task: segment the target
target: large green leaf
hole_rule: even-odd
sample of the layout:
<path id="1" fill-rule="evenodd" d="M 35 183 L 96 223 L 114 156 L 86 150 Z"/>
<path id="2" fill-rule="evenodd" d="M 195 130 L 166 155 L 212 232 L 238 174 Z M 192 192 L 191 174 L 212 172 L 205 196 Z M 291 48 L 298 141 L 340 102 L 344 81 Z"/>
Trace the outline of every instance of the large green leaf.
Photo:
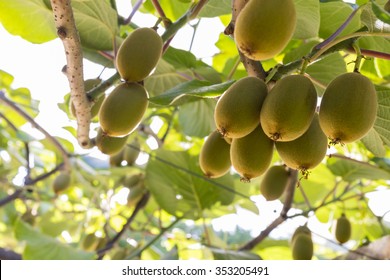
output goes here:
<path id="1" fill-rule="evenodd" d="M 376 156 L 380 157 L 384 157 L 386 154 L 386 150 L 383 142 L 378 132 L 377 132 L 374 128 L 369 131 L 367 135 L 361 139 L 362 143 L 366 146 L 366 148 L 370 151 Z"/>
<path id="2" fill-rule="evenodd" d="M 150 159 L 146 168 L 146 175 L 145 182 L 147 187 L 160 207 L 169 213 L 176 216 L 181 216 L 185 215 L 186 218 L 195 219 L 202 217 L 202 213 L 205 209 L 209 209 L 213 206 L 217 204 L 227 205 L 231 203 L 234 197 L 234 190 L 231 176 L 225 176 L 221 178 L 213 180 L 208 180 L 201 172 L 198 162 L 198 156 L 191 155 L 187 152 L 174 152 L 160 149 Z"/>
<path id="3" fill-rule="evenodd" d="M 328 167 L 334 175 L 342 177 L 344 181 L 352 181 L 361 179 L 382 180 L 390 180 L 390 172 L 387 171 L 377 166 L 368 163 L 355 160 L 347 158 L 339 157 L 334 157 L 328 158 L 327 165 Z"/>
<path id="4" fill-rule="evenodd" d="M 345 21 L 353 11 L 353 9 L 350 5 L 346 3 L 336 2 L 330 2 L 326 3 L 320 3 L 320 13 L 321 17 L 319 34 L 321 38 L 327 38 L 335 32 Z M 340 36 L 351 33 L 361 28 L 361 24 L 359 16 L 355 16 L 347 26 L 341 33 Z"/>
<path id="5" fill-rule="evenodd" d="M 14 77 L 10 74 L 4 71 L 0 70 L 0 90 L 5 89 L 3 88 L 8 89 L 10 88 L 12 83 L 14 79 Z"/>
<path id="6" fill-rule="evenodd" d="M 294 0 L 297 14 L 297 24 L 294 35 L 293 37 L 299 39 L 305 39 L 310 38 L 317 37 L 320 25 L 320 5 L 318 0 Z"/>
<path id="7" fill-rule="evenodd" d="M 45 4 L 43 0 L 0 0 L 0 21 L 7 31 L 12 34 L 21 36 L 24 39 L 33 43 L 43 43 L 51 40 L 57 38 L 52 12 Z"/>
<path id="8" fill-rule="evenodd" d="M 180 106 L 178 115 L 179 119 L 179 123 L 184 133 L 189 136 L 202 138 L 208 135 L 211 131 L 215 130 L 214 111 L 216 100 L 212 99 L 202 99 L 197 102 L 193 102 L 185 104 Z"/>
<path id="9" fill-rule="evenodd" d="M 223 15 L 230 14 L 232 11 L 232 1 L 230 0 L 209 0 L 208 2 L 203 8 L 199 14 L 199 17 L 215 17 Z"/>
<path id="10" fill-rule="evenodd" d="M 193 80 L 188 82 L 177 85 L 179 86 L 174 87 L 162 94 L 158 96 L 151 98 L 150 101 L 151 102 L 158 105 L 179 105 L 197 100 L 200 98 L 209 98 L 216 97 L 220 95 L 234 82 L 232 81 L 214 85 L 207 81 Z"/>
<path id="11" fill-rule="evenodd" d="M 15 233 L 15 237 L 20 241 L 27 242 L 22 255 L 23 259 L 38 260 L 89 260 L 97 258 L 94 252 L 87 252 L 79 250 L 61 242 L 36 230 L 28 224 L 20 220 L 18 220 L 15 225 L 14 231 Z"/>
<path id="12" fill-rule="evenodd" d="M 390 24 L 390 13 L 385 10 L 384 9 L 384 8 L 379 5 L 374 1 L 371 2 L 372 6 L 372 9 L 374 13 L 378 19 L 385 23 Z"/>
<path id="13" fill-rule="evenodd" d="M 97 50 L 113 50 L 113 43 L 117 30 L 117 13 L 106 0 L 73 0 L 72 5 L 77 28 L 80 35 L 81 42 L 84 47 Z"/>

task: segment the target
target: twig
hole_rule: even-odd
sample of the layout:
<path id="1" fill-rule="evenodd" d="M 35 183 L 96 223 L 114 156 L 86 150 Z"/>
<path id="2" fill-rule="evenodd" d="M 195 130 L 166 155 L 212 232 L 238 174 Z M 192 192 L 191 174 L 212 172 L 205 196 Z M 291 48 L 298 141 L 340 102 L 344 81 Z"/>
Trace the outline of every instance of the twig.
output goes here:
<path id="1" fill-rule="evenodd" d="M 18 198 L 21 197 L 22 194 L 24 190 L 23 189 L 19 189 L 17 190 L 12 194 L 0 200 L 0 207 L 1 207 Z"/>
<path id="2" fill-rule="evenodd" d="M 171 22 L 167 17 L 165 13 L 158 0 L 153 0 L 151 1 L 156 10 L 160 17 L 163 23 L 165 28 L 167 28 L 171 23 Z"/>
<path id="3" fill-rule="evenodd" d="M 253 248 L 267 237 L 270 233 L 273 230 L 282 223 L 289 218 L 287 214 L 291 207 L 298 178 L 298 171 L 290 169 L 289 179 L 285 194 L 285 199 L 284 204 L 279 216 L 265 229 L 256 237 L 247 243 L 239 249 L 240 251 L 253 249 Z"/>
<path id="4" fill-rule="evenodd" d="M 0 100 L 15 111 L 21 116 L 29 122 L 34 127 L 38 130 L 45 135 L 50 142 L 56 147 L 61 154 L 63 158 L 64 164 L 63 166 L 64 170 L 69 170 L 72 168 L 71 167 L 67 151 L 64 148 L 57 139 L 50 134 L 25 112 L 17 106 L 10 100 L 6 97 L 4 92 L 0 91 Z"/>
<path id="5" fill-rule="evenodd" d="M 71 101 L 75 107 L 77 122 L 77 138 L 81 147 L 86 148 L 90 148 L 89 128 L 90 130 L 91 114 L 90 109 L 92 104 L 88 99 L 85 93 L 83 71 L 83 56 L 81 44 L 74 18 L 70 0 L 51 0 L 57 34 L 62 41 L 65 49 L 67 63 L 66 72 L 70 88 Z"/>
<path id="6" fill-rule="evenodd" d="M 240 12 L 249 1 L 250 0 L 232 0 L 232 18 L 230 22 L 226 28 L 225 27 L 224 34 L 227 35 L 233 35 L 234 33 L 235 24 L 237 17 Z"/>
<path id="7" fill-rule="evenodd" d="M 144 208 L 148 201 L 150 196 L 150 192 L 146 192 L 142 197 L 138 203 L 137 203 L 133 212 L 129 218 L 128 218 L 126 223 L 125 223 L 120 231 L 109 241 L 105 247 L 101 249 L 97 252 L 98 256 L 98 259 L 102 259 L 107 251 L 108 251 L 113 248 L 113 247 L 118 241 L 124 233 L 129 227 L 138 213 L 142 208 Z"/>
<path id="8" fill-rule="evenodd" d="M 124 25 L 128 25 L 131 21 L 136 12 L 137 12 L 142 5 L 145 0 L 138 0 L 134 5 L 132 10 L 130 14 L 126 20 L 124 21 Z"/>

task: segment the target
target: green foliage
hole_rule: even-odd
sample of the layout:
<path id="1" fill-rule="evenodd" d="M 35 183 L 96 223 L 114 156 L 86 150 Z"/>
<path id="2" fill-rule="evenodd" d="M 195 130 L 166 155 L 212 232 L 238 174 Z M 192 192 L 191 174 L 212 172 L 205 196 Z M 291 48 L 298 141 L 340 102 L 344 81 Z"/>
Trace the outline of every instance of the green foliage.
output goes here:
<path id="1" fill-rule="evenodd" d="M 138 158 L 125 159 L 123 149 L 118 163 L 95 147 L 85 150 L 76 145 L 78 125 L 69 109 L 70 99 L 69 89 L 49 94 L 64 96 L 61 103 L 52 107 L 69 117 L 69 122 L 57 123 L 64 135 L 49 134 L 40 118 L 40 100 L 33 99 L 30 85 L 16 86 L 17 73 L 0 72 L 0 247 L 15 251 L 25 259 L 96 259 L 98 250 L 104 251 L 103 259 L 206 259 L 227 260 L 292 259 L 290 239 L 297 225 L 312 221 L 331 231 L 330 223 L 345 213 L 351 224 L 351 239 L 341 249 L 355 250 L 364 242 L 372 242 L 390 233 L 386 204 L 377 212 L 373 197 L 382 197 L 389 191 L 390 173 L 390 41 L 389 14 L 384 8 L 385 0 L 370 1 L 359 0 L 354 4 L 338 1 L 294 0 L 297 22 L 293 36 L 281 53 L 262 63 L 241 63 L 234 37 L 223 34 L 223 26 L 227 27 L 231 19 L 232 0 L 176 0 L 144 1 L 139 8 L 132 6 L 137 17 L 148 21 L 128 22 L 129 11 L 117 11 L 115 1 L 101 0 L 72 0 L 72 5 L 84 58 L 95 63 L 102 82 L 88 97 L 94 99 L 112 93 L 110 86 L 119 84 L 119 74 L 107 78 L 106 66 L 115 70 L 115 52 L 128 33 L 139 27 L 156 27 L 164 42 L 164 51 L 154 71 L 141 82 L 149 95 L 147 108 L 141 122 L 119 147 L 126 144 Z M 241 182 L 236 169 L 232 167 L 222 178 L 210 179 L 203 174 L 199 165 L 199 156 L 206 136 L 215 130 L 214 113 L 217 101 L 234 83 L 244 77 L 253 69 L 261 70 L 255 73 L 271 88 L 279 79 L 292 74 L 303 74 L 313 82 L 319 101 L 328 85 L 333 79 L 347 72 L 358 71 L 375 85 L 378 102 L 378 110 L 373 128 L 359 141 L 329 148 L 324 160 L 309 172 L 298 175 L 296 184 L 292 184 L 277 201 L 265 202 L 261 196 L 260 185 L 264 176 L 252 178 L 250 183 Z M 0 23 L 6 31 L 29 42 L 43 44 L 58 37 L 49 0 L 0 0 Z M 314 250 L 313 259 L 331 259 L 340 255 L 339 247 L 330 246 L 319 228 L 309 228 L 313 232 Z M 71 186 L 56 194 L 52 187 L 60 172 L 71 172 Z M 211 58 L 200 57 L 194 49 L 195 45 L 215 46 L 217 51 Z M 202 22 L 221 28 L 219 37 L 213 42 L 202 28 Z M 178 46 L 177 41 L 188 29 L 195 43 L 185 42 L 188 48 Z M 273 165 L 285 164 L 275 150 L 267 159 Z M 82 245 L 88 236 L 95 236 L 97 241 L 90 249 Z M 255 163 L 258 159 L 253 145 L 244 149 Z M 255 217 L 251 230 L 241 228 L 241 222 Z M 96 132 L 100 118 L 92 119 L 91 136 Z M 57 83 L 48 77 L 40 77 L 42 83 Z M 218 229 L 221 220 L 230 221 Z M 130 96 L 128 102 L 134 104 L 134 96 Z M 280 213 L 282 205 L 289 211 Z M 117 110 L 109 110 L 108 115 L 113 115 Z M 114 239 L 113 248 L 106 247 Z M 131 0 L 132 5 L 141 1 Z M 246 94 L 240 91 L 240 99 Z"/>

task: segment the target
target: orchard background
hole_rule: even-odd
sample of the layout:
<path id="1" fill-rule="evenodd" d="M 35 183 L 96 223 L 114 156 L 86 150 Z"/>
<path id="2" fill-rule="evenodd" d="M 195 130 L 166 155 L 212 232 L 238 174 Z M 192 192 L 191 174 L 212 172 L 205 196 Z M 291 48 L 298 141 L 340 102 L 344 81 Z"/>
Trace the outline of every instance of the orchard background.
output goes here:
<path id="1" fill-rule="evenodd" d="M 69 108 L 70 96 L 67 81 L 68 69 L 57 68 L 59 75 L 40 76 L 41 64 L 30 65 L 34 59 L 25 54 L 3 51 L 8 41 L 1 42 L 1 55 L 13 55 L 18 67 L 32 69 L 40 83 L 50 85 L 58 83 L 65 85 L 62 92 L 30 92 L 28 84 L 18 87 L 12 81 L 19 75 L 0 68 L 0 259 L 291 259 L 291 236 L 297 226 L 307 224 L 312 232 L 314 244 L 314 259 L 388 259 L 390 255 L 390 212 L 389 193 L 390 171 L 390 13 L 384 9 L 386 0 L 346 2 L 338 1 L 295 0 L 297 24 L 293 37 L 283 51 L 271 59 L 259 62 L 249 60 L 239 53 L 232 36 L 232 6 L 246 1 L 216 0 L 131 0 L 71 0 L 72 8 L 85 65 L 99 69 L 98 74 L 84 75 L 83 80 L 101 78 L 98 86 L 84 93 L 93 99 L 108 93 L 121 81 L 113 66 L 116 50 L 126 36 L 138 27 L 156 27 L 164 42 L 164 52 L 154 72 L 142 82 L 149 94 L 149 106 L 140 124 L 127 140 L 126 148 L 132 156 L 118 164 L 95 147 L 92 140 L 87 146 L 80 139 L 80 120 L 76 121 Z M 198 157 L 206 137 L 215 129 L 214 110 L 218 97 L 236 81 L 249 75 L 258 77 L 271 84 L 285 75 L 299 73 L 304 64 L 306 76 L 313 82 L 320 98 L 331 80 L 341 74 L 353 71 L 358 59 L 360 73 L 369 78 L 376 86 L 379 107 L 375 125 L 365 137 L 353 144 L 330 146 L 323 162 L 311 171 L 307 179 L 299 174 L 294 184 L 289 184 L 280 200 L 266 202 L 259 190 L 263 175 L 246 184 L 233 169 L 221 178 L 211 179 L 204 176 L 199 166 Z M 0 0 L 0 24 L 10 33 L 43 48 L 47 42 L 60 39 L 49 0 Z M 352 238 L 341 246 L 335 239 L 333 233 L 335 221 L 343 212 L 352 224 Z M 70 186 L 61 192 L 53 190 L 53 181 L 64 171 L 71 173 Z M 195 54 L 191 47 L 198 44 L 216 48 L 216 53 L 206 59 Z M 203 22 L 220 28 L 215 42 L 207 40 L 207 28 L 200 28 Z M 99 125 L 96 116 L 88 126 L 90 139 L 95 138 Z M 49 95 L 61 95 L 61 102 L 40 106 Z M 63 123 L 43 111 L 49 109 L 62 115 L 67 121 Z M 62 64 L 66 64 L 64 46 L 58 44 Z M 39 57 L 47 63 L 59 57 Z M 273 164 L 282 162 L 274 152 Z M 175 42 L 175 38 L 187 38 L 186 43 Z M 55 132 L 47 129 L 54 124 L 60 129 Z M 117 7 L 127 7 L 126 14 Z"/>

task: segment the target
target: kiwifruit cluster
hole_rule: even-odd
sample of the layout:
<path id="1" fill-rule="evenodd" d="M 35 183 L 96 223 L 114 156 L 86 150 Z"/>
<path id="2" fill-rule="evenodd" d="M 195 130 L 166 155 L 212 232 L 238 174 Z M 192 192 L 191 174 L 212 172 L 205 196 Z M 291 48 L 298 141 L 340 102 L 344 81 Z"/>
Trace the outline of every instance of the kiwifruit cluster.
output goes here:
<path id="1" fill-rule="evenodd" d="M 116 64 L 117 70 L 123 80 L 103 101 L 99 111 L 99 119 L 100 127 L 95 141 L 98 148 L 104 153 L 110 155 L 118 154 L 122 149 L 126 143 L 128 135 L 134 131 L 141 121 L 145 113 L 149 103 L 147 91 L 143 85 L 143 81 L 153 71 L 162 55 L 163 41 L 156 31 L 150 28 L 138 28 L 131 33 L 123 42 L 119 48 L 116 57 Z M 124 156 L 130 157 L 129 153 L 124 152 Z"/>
<path id="2" fill-rule="evenodd" d="M 368 78 L 357 72 L 342 74 L 331 81 L 324 93 L 319 107 L 317 107 L 318 99 L 315 87 L 310 79 L 304 75 L 288 75 L 278 80 L 270 91 L 263 81 L 255 77 L 246 77 L 237 81 L 220 96 L 215 108 L 214 117 L 217 130 L 220 135 L 215 131 L 211 133 L 205 142 L 200 154 L 199 163 L 202 170 L 207 177 L 214 178 L 221 176 L 228 172 L 231 165 L 239 173 L 243 181 L 248 181 L 263 174 L 269 169 L 274 149 L 278 153 L 281 159 L 287 167 L 301 171 L 306 176 L 309 170 L 319 165 L 326 155 L 329 137 L 331 144 L 348 143 L 361 139 L 372 127 L 376 118 L 377 108 L 377 97 L 374 85 Z M 264 186 L 264 194 L 268 193 Z M 315 109 L 320 109 L 318 114 Z"/>

